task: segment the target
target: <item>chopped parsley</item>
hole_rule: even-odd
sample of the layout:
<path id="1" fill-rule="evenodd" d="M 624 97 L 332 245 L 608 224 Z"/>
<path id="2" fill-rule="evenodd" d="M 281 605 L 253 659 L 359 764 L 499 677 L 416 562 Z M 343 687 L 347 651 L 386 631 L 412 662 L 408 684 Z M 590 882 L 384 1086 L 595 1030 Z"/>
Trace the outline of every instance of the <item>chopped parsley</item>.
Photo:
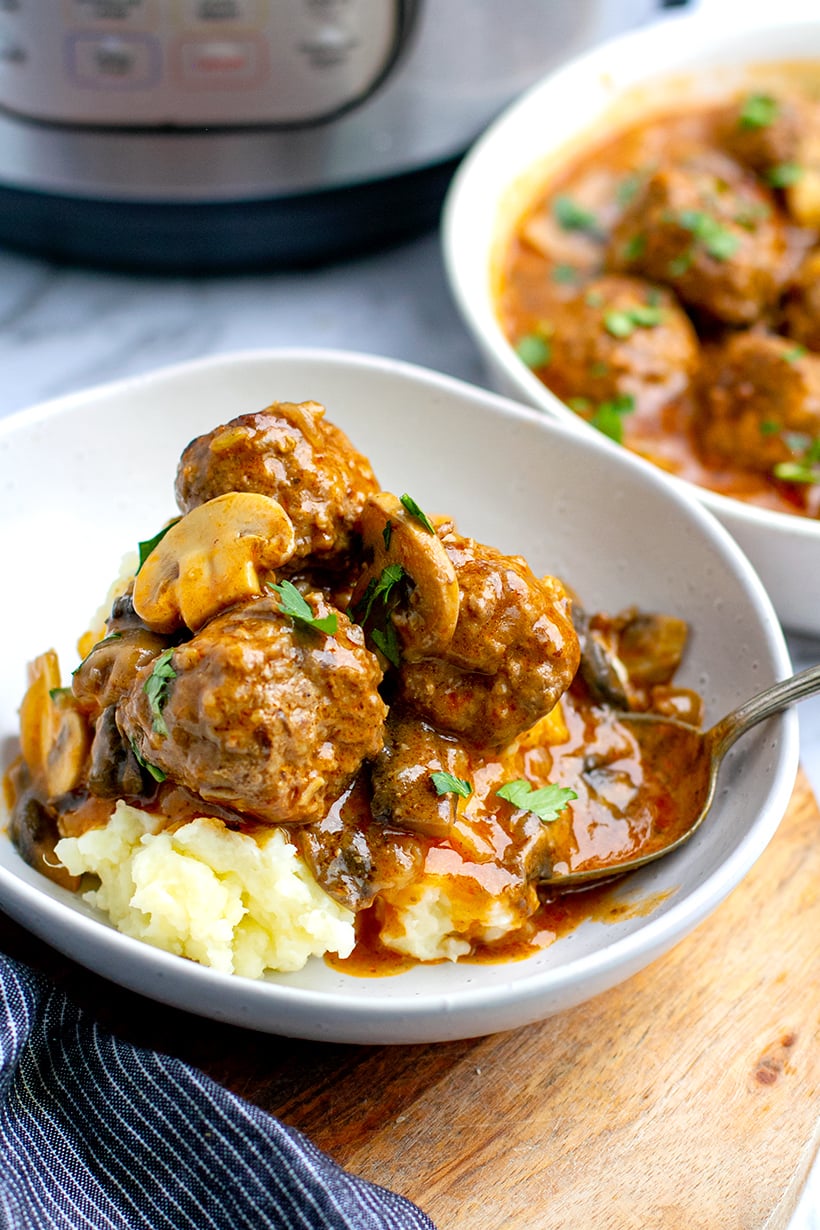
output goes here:
<path id="1" fill-rule="evenodd" d="M 134 740 L 130 740 L 130 746 L 139 765 L 148 772 L 151 777 L 156 781 L 160 783 L 166 780 L 166 775 L 164 771 L 146 761 L 142 755 L 137 745 Z"/>
<path id="2" fill-rule="evenodd" d="M 719 261 L 727 260 L 735 254 L 740 244 L 740 238 L 711 215 L 698 210 L 682 210 L 677 216 L 678 224 L 692 234 L 702 245 L 707 254 Z"/>
<path id="3" fill-rule="evenodd" d="M 401 563 L 394 563 L 386 566 L 382 571 L 378 578 L 373 578 L 369 581 L 364 594 L 357 606 L 357 610 L 361 609 L 362 613 L 357 622 L 364 624 L 370 616 L 374 603 L 378 600 L 386 604 L 395 586 L 404 579 L 407 575 Z"/>
<path id="4" fill-rule="evenodd" d="M 267 588 L 280 596 L 281 602 L 279 608 L 280 612 L 288 616 L 297 623 L 322 632 L 330 636 L 334 636 L 338 629 L 338 617 L 334 611 L 325 616 L 316 616 L 312 609 L 298 589 L 289 580 L 285 580 L 280 584 L 268 584 Z"/>
<path id="5" fill-rule="evenodd" d="M 635 410 L 634 396 L 625 393 L 609 401 L 601 403 L 588 421 L 599 431 L 618 444 L 623 444 L 623 417 Z"/>
<path id="6" fill-rule="evenodd" d="M 693 255 L 690 250 L 689 252 L 684 253 L 668 262 L 667 270 L 670 276 L 675 277 L 681 277 L 690 269 L 693 263 Z"/>
<path id="7" fill-rule="evenodd" d="M 392 539 L 393 523 L 388 519 L 383 529 L 382 534 L 385 550 L 389 552 Z"/>
<path id="8" fill-rule="evenodd" d="M 636 195 L 641 185 L 641 181 L 642 177 L 637 173 L 631 173 L 620 181 L 616 189 L 616 200 L 619 205 L 624 206 L 629 205 Z"/>
<path id="9" fill-rule="evenodd" d="M 580 205 L 570 197 L 565 195 L 559 195 L 554 200 L 552 206 L 553 215 L 560 226 L 565 230 L 576 230 L 588 232 L 593 232 L 597 230 L 597 219 L 591 211 Z"/>
<path id="10" fill-rule="evenodd" d="M 401 663 L 401 656 L 397 633 L 393 621 L 387 618 L 383 630 L 378 627 L 371 629 L 370 635 L 374 645 L 392 665 L 398 668 Z"/>
<path id="11" fill-rule="evenodd" d="M 178 517 L 172 520 L 150 539 L 138 543 L 139 561 L 137 571 L 138 573 L 148 557 L 173 526 L 182 518 Z"/>
<path id="12" fill-rule="evenodd" d="M 515 347 L 517 355 L 529 368 L 534 369 L 546 366 L 550 363 L 552 356 L 550 343 L 542 336 L 536 333 L 531 333 L 523 336 L 519 339 Z"/>
<path id="13" fill-rule="evenodd" d="M 617 338 L 625 338 L 630 336 L 637 327 L 648 328 L 655 327 L 664 320 L 664 310 L 655 304 L 646 303 L 623 309 L 614 309 L 607 312 L 604 317 L 604 326 L 611 335 Z"/>
<path id="14" fill-rule="evenodd" d="M 412 497 L 405 493 L 401 495 L 400 500 L 401 504 L 410 515 L 418 521 L 429 534 L 435 535 L 435 528 L 427 516 Z"/>
<path id="15" fill-rule="evenodd" d="M 472 793 L 472 788 L 468 782 L 453 775 L 446 771 L 433 771 L 430 776 L 437 795 L 454 794 L 463 798 L 468 798 Z"/>
<path id="16" fill-rule="evenodd" d="M 148 698 L 150 711 L 153 717 L 153 731 L 166 738 L 169 732 L 162 714 L 162 710 L 167 700 L 168 686 L 177 677 L 177 673 L 171 665 L 170 660 L 174 652 L 174 647 L 169 647 L 155 659 L 152 671 L 143 686 L 143 690 Z"/>
<path id="17" fill-rule="evenodd" d="M 779 113 L 779 105 L 776 99 L 767 94 L 759 93 L 754 93 L 747 96 L 741 108 L 738 119 L 738 127 L 745 129 L 757 129 L 768 127 L 777 117 Z"/>
<path id="18" fill-rule="evenodd" d="M 580 274 L 578 269 L 572 265 L 564 264 L 556 264 L 552 271 L 552 278 L 556 283 L 563 284 L 572 284 L 578 281 Z"/>
<path id="19" fill-rule="evenodd" d="M 646 247 L 646 236 L 641 233 L 636 233 L 627 240 L 622 248 L 622 256 L 625 261 L 632 262 L 640 259 L 644 254 Z"/>
<path id="20" fill-rule="evenodd" d="M 535 814 L 544 823 L 554 821 L 571 801 L 578 797 L 574 790 L 552 784 L 536 789 L 525 779 L 518 779 L 504 784 L 495 792 L 497 796 L 511 803 L 515 808 Z"/>
<path id="21" fill-rule="evenodd" d="M 813 439 L 798 433 L 788 433 L 784 435 L 784 440 L 788 447 L 801 454 L 792 460 L 782 462 L 775 465 L 772 470 L 773 476 L 783 481 L 801 484 L 811 484 L 820 483 L 820 438 Z"/>
<path id="22" fill-rule="evenodd" d="M 52 701 L 56 701 L 62 697 L 72 693 L 72 689 L 68 687 L 57 687 L 49 689 L 49 696 Z"/>
<path id="23" fill-rule="evenodd" d="M 797 345 L 787 351 L 783 352 L 782 357 L 784 361 L 790 364 L 794 364 L 804 357 L 807 353 L 806 347 L 801 345 Z"/>
<path id="24" fill-rule="evenodd" d="M 772 420 L 765 420 L 760 422 L 759 427 L 760 434 L 764 436 L 769 436 L 777 434 L 780 430 L 780 426 L 779 422 Z"/>
<path id="25" fill-rule="evenodd" d="M 366 625 L 371 619 L 375 626 L 369 628 L 369 636 L 375 646 L 392 665 L 399 667 L 401 659 L 400 646 L 395 627 L 392 621 L 392 614 L 400 596 L 399 586 L 411 579 L 400 563 L 393 563 L 386 566 L 378 577 L 371 578 L 362 597 L 356 605 L 354 614 L 360 625 Z"/>
<path id="26" fill-rule="evenodd" d="M 787 188 L 798 182 L 804 174 L 804 168 L 797 163 L 782 163 L 769 168 L 764 175 L 768 184 L 777 189 Z"/>

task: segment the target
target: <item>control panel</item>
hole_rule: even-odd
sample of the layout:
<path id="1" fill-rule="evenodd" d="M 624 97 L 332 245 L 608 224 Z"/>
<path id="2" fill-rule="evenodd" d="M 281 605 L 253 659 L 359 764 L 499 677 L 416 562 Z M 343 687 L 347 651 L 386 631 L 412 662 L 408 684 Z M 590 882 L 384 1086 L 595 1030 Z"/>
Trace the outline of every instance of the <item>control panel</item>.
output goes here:
<path id="1" fill-rule="evenodd" d="M 293 126 L 319 122 L 365 98 L 390 69 L 406 36 L 414 0 L 0 0 L 0 108 L 18 116 L 49 123 L 102 127 L 228 127 L 238 125 Z"/>

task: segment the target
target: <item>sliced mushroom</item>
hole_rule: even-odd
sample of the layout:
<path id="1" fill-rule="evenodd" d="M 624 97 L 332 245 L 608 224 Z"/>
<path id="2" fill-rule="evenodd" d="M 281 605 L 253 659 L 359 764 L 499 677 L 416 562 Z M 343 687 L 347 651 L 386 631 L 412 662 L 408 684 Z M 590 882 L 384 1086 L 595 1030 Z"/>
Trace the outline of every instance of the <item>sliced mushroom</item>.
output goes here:
<path id="1" fill-rule="evenodd" d="M 390 566 L 400 565 L 402 582 L 408 583 L 401 602 L 390 608 L 389 616 L 397 632 L 404 660 L 411 662 L 441 655 L 452 640 L 459 614 L 459 589 L 454 567 L 439 538 L 416 516 L 408 512 L 400 500 L 390 492 L 381 492 L 367 498 L 361 516 L 362 537 L 370 562 L 361 575 L 353 594 L 352 610 L 365 624 L 374 613 L 372 599 Z"/>
<path id="2" fill-rule="evenodd" d="M 76 788 L 80 780 L 90 744 L 89 728 L 69 689 L 61 688 L 59 661 L 55 651 L 49 650 L 29 664 L 29 685 L 20 708 L 20 725 L 22 753 L 34 783 L 49 800 Z"/>
<path id="3" fill-rule="evenodd" d="M 196 632 L 217 612 L 262 593 L 263 577 L 285 563 L 294 551 L 294 528 L 282 505 L 267 495 L 244 492 L 228 492 L 194 508 L 171 527 L 144 562 L 134 581 L 133 603 L 136 613 L 152 631 L 169 634 L 184 626 Z"/>

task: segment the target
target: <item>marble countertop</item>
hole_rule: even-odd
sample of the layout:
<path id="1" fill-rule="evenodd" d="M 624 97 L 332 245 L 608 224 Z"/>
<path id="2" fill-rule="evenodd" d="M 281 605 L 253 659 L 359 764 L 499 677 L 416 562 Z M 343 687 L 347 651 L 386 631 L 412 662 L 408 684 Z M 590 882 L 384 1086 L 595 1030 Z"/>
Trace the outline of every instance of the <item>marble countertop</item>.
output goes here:
<path id="1" fill-rule="evenodd" d="M 309 346 L 366 352 L 414 362 L 481 385 L 488 383 L 481 361 L 456 312 L 446 284 L 437 235 L 428 234 L 391 249 L 321 269 L 208 279 L 154 278 L 60 267 L 0 250 L 0 416 L 65 393 L 203 355 L 255 348 Z M 801 762 L 816 792 L 820 794 L 820 698 L 800 705 Z M 820 1230 L 820 1168 L 816 1167 L 790 1230 Z M 795 670 L 820 660 L 820 639 L 788 637 Z"/>

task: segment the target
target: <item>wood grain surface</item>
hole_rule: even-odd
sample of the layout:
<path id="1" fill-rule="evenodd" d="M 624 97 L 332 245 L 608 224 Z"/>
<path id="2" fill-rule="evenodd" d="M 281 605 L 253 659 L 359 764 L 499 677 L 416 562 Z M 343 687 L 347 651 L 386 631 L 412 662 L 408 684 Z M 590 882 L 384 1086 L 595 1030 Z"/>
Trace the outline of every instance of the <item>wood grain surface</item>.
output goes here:
<path id="1" fill-rule="evenodd" d="M 176 1054 L 303 1131 L 349 1169 L 417 1200 L 442 1230 L 779 1230 L 786 1227 L 820 1141 L 820 812 L 802 774 L 786 817 L 766 853 L 736 891 L 694 934 L 641 974 L 581 1007 L 526 1029 L 481 1039 L 425 1046 L 359 1047 L 299 1042 L 212 1023 L 145 1001 L 73 965 L 6 919 L 0 923 L 0 947 L 48 972 L 109 1027 L 136 1042 Z"/>

